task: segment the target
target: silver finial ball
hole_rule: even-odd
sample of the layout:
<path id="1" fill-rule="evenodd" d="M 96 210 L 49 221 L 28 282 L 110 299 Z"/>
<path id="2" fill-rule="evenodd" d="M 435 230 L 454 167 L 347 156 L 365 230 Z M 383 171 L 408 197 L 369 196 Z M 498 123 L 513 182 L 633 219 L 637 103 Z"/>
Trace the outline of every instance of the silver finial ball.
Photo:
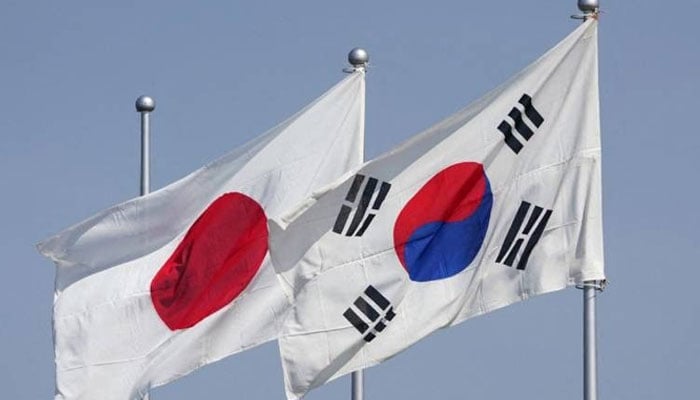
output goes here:
<path id="1" fill-rule="evenodd" d="M 348 55 L 348 62 L 355 67 L 362 67 L 366 65 L 369 61 L 369 57 L 367 51 L 363 49 L 358 47 L 351 50 Z"/>
<path id="2" fill-rule="evenodd" d="M 143 95 L 138 97 L 135 103 L 136 109 L 139 112 L 150 112 L 154 110 L 155 108 L 155 100 L 152 98 L 148 96 Z"/>
<path id="3" fill-rule="evenodd" d="M 583 12 L 588 13 L 592 13 L 596 11 L 599 7 L 599 1 L 597 0 L 578 0 L 578 8 Z"/>

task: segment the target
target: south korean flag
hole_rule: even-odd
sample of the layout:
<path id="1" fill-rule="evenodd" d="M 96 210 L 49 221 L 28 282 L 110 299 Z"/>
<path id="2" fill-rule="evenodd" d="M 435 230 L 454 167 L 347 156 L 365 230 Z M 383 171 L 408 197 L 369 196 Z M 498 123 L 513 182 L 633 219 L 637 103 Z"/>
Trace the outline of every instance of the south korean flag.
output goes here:
<path id="1" fill-rule="evenodd" d="M 604 279 L 602 241 L 600 148 L 597 67 L 597 22 L 591 18 L 551 50 L 508 82 L 464 109 L 328 188 L 288 215 L 270 221 L 270 251 L 273 265 L 294 306 L 285 322 L 280 343 L 287 395 L 291 399 L 300 398 L 309 390 L 339 376 L 386 360 L 434 331 L 527 298 L 587 281 Z"/>

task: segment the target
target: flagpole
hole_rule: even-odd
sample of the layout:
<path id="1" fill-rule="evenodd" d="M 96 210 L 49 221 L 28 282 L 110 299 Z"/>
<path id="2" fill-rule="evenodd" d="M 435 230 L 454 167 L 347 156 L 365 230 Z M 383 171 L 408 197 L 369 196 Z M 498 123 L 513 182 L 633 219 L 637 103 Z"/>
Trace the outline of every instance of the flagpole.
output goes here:
<path id="1" fill-rule="evenodd" d="M 584 400 L 597 400 L 598 396 L 597 373 L 597 338 L 596 315 L 596 303 L 597 293 L 603 290 L 605 281 L 587 280 L 580 287 L 583 291 L 583 396 Z M 578 9 L 583 12 L 583 15 L 575 15 L 571 17 L 585 21 L 590 18 L 597 18 L 599 11 L 599 0 L 577 0 Z"/>
<path id="2" fill-rule="evenodd" d="M 141 157 L 140 180 L 140 197 L 150 193 L 150 114 L 155 108 L 155 102 L 153 98 L 148 96 L 143 95 L 138 97 L 135 103 L 136 109 L 140 114 L 141 118 Z M 146 393 L 142 400 L 149 400 L 149 393 Z"/>
<path id="3" fill-rule="evenodd" d="M 596 314 L 596 301 L 597 293 L 602 290 L 602 282 L 598 281 L 587 281 L 582 285 L 583 293 L 583 328 L 584 338 L 583 342 L 584 362 L 584 400 L 597 400 L 598 389 L 597 388 L 597 345 Z"/>
<path id="4" fill-rule="evenodd" d="M 344 71 L 348 72 L 365 71 L 369 60 L 369 57 L 367 51 L 361 48 L 357 47 L 348 52 L 348 61 L 352 67 Z M 351 400 L 364 400 L 364 383 L 363 379 L 364 377 L 363 370 L 353 371 L 351 375 Z M 363 130 L 364 128 L 364 110 L 363 112 Z M 364 153 L 363 158 L 364 160 Z"/>
<path id="5" fill-rule="evenodd" d="M 140 185 L 140 196 L 147 195 L 150 191 L 150 114 L 155 108 L 155 103 L 154 99 L 148 96 L 139 96 L 136 101 L 136 109 L 141 115 L 141 162 Z"/>

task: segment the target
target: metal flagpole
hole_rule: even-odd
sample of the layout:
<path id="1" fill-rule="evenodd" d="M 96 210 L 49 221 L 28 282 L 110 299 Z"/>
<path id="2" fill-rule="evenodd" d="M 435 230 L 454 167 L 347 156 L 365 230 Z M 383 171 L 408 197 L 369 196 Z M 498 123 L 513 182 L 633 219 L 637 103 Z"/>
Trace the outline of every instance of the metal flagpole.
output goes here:
<path id="1" fill-rule="evenodd" d="M 136 109 L 141 115 L 141 160 L 140 183 L 140 196 L 144 196 L 150 192 L 150 114 L 155 108 L 155 103 L 154 99 L 148 96 L 143 95 L 138 97 L 135 103 Z M 150 397 L 148 392 L 142 400 L 149 400 Z"/>
<path id="2" fill-rule="evenodd" d="M 582 287 L 583 291 L 583 332 L 584 336 L 583 341 L 584 363 L 584 400 L 597 400 L 597 355 L 596 312 L 596 302 L 597 292 L 602 291 L 603 283 L 599 281 L 585 281 Z"/>
<path id="3" fill-rule="evenodd" d="M 136 101 L 136 109 L 141 115 L 141 163 L 140 186 L 140 196 L 147 195 L 150 191 L 150 114 L 155 108 L 155 103 L 154 99 L 148 96 L 139 96 Z"/>
<path id="4" fill-rule="evenodd" d="M 597 400 L 598 396 L 597 377 L 597 345 L 596 314 L 596 301 L 597 293 L 603 290 L 605 282 L 601 281 L 590 280 L 584 282 L 580 288 L 583 289 L 583 396 L 584 400 Z M 583 15 L 575 15 L 571 18 L 586 20 L 590 18 L 597 18 L 599 11 L 599 0 L 577 0 L 579 10 L 583 12 Z"/>
<path id="5" fill-rule="evenodd" d="M 369 57 L 367 51 L 361 48 L 353 48 L 348 55 L 348 62 L 351 64 L 352 68 L 344 70 L 348 72 L 365 71 L 369 60 Z M 351 373 L 351 400 L 364 400 L 364 393 L 363 370 L 359 370 Z M 364 110 L 363 112 L 363 119 L 364 117 Z M 363 125 L 364 127 L 364 120 Z"/>

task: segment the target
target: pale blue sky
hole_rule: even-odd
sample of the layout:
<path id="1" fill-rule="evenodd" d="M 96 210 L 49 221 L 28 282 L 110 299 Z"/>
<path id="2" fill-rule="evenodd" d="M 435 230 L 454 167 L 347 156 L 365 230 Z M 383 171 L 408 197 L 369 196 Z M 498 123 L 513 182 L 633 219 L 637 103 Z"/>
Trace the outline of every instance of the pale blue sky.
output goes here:
<path id="1" fill-rule="evenodd" d="M 161 187 L 282 121 L 342 78 L 348 50 L 361 45 L 370 52 L 371 66 L 367 79 L 367 156 L 375 156 L 459 109 L 541 55 L 575 27 L 576 0 L 400 2 L 396 1 L 202 2 L 170 1 L 71 2 L 3 0 L 0 9 L 0 222 L 0 249 L 5 259 L 0 287 L 0 397 L 8 399 L 47 399 L 53 397 L 54 373 L 51 321 L 54 268 L 34 250 L 34 243 L 104 208 L 138 194 L 139 128 L 133 101 L 142 93 L 156 97 L 152 147 L 153 188 Z M 606 260 L 611 285 L 599 300 L 600 390 L 602 399 L 688 399 L 697 396 L 697 374 L 700 369 L 699 225 L 700 141 L 696 119 L 700 102 L 698 0 L 606 2 L 600 26 L 600 74 L 603 136 Z M 573 399 L 581 397 L 581 292 L 571 289 L 527 301 L 440 332 L 366 374 L 366 399 Z M 283 384 L 275 342 L 207 367 L 153 393 L 153 399 L 283 399 Z M 349 398 L 349 379 L 343 378 L 309 394 L 311 400 Z"/>

